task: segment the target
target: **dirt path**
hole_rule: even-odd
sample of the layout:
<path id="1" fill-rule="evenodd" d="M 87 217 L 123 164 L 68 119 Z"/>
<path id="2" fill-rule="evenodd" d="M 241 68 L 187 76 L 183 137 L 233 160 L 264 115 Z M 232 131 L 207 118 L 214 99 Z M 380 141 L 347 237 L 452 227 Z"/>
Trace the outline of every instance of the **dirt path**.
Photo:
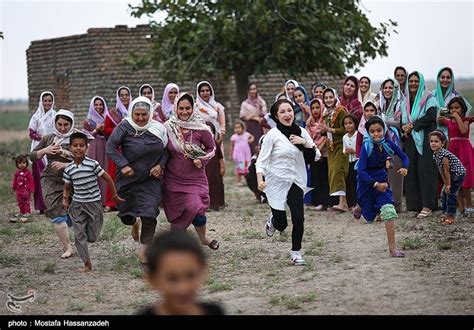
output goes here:
<path id="1" fill-rule="evenodd" d="M 216 252 L 206 249 L 209 256 L 210 270 L 209 280 L 203 292 L 204 299 L 221 301 L 229 314 L 472 314 L 474 306 L 472 272 L 473 241 L 473 219 L 462 218 L 454 226 L 442 227 L 435 217 L 420 222 L 403 214 L 397 223 L 397 243 L 406 249 L 406 259 L 395 259 L 388 257 L 383 223 L 367 224 L 353 220 L 347 215 L 335 215 L 307 210 L 303 247 L 304 255 L 308 263 L 306 267 L 289 266 L 290 234 L 277 234 L 272 238 L 266 237 L 263 228 L 269 210 L 267 205 L 256 204 L 251 193 L 245 188 L 235 188 L 231 177 L 226 177 L 226 197 L 229 204 L 225 211 L 208 213 L 210 236 L 221 240 L 221 249 Z M 129 314 L 157 299 L 157 295 L 149 290 L 142 278 L 142 273 L 135 254 L 136 245 L 129 235 L 129 227 L 125 227 L 112 215 L 107 217 L 100 241 L 90 246 L 95 269 L 89 275 L 76 272 L 81 265 L 78 256 L 64 261 L 60 259 L 59 243 L 46 219 L 38 215 L 31 224 L 10 224 L 7 217 L 15 211 L 15 204 L 1 204 L 0 221 L 0 314 L 10 314 L 5 307 L 7 293 L 25 294 L 29 288 L 34 288 L 38 295 L 35 303 L 26 303 L 22 306 L 24 314 Z M 166 220 L 160 214 L 159 229 L 167 228 Z"/>

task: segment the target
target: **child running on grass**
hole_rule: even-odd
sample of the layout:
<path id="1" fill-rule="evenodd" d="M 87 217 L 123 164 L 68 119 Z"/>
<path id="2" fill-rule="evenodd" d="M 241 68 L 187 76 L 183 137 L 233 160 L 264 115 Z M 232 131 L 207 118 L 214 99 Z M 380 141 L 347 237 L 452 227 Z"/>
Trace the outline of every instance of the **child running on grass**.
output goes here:
<path id="1" fill-rule="evenodd" d="M 106 181 L 112 194 L 112 200 L 117 203 L 125 201 L 117 195 L 115 185 L 109 174 L 102 169 L 97 161 L 86 157 L 88 146 L 88 137 L 79 131 L 70 135 L 70 148 L 73 158 L 73 162 L 68 165 L 64 170 L 63 179 L 64 180 L 63 203 L 65 209 L 68 213 L 72 220 L 75 237 L 75 245 L 79 255 L 84 263 L 84 268 L 81 269 L 82 272 L 90 271 L 92 267 L 91 261 L 87 246 L 87 242 L 91 243 L 96 241 L 100 233 L 103 222 L 103 210 L 100 191 L 98 185 L 98 178 L 101 177 Z M 71 190 L 72 186 L 74 191 L 71 204 L 69 201 Z"/>
<path id="2" fill-rule="evenodd" d="M 390 256 L 395 257 L 404 257 L 404 254 L 396 249 L 395 240 L 394 221 L 398 216 L 394 206 L 394 202 L 391 191 L 388 184 L 388 177 L 386 165 L 387 158 L 396 154 L 402 161 L 403 167 L 397 172 L 405 177 L 408 172 L 409 160 L 405 153 L 393 142 L 385 139 L 387 127 L 381 117 L 375 116 L 369 119 L 365 125 L 368 134 L 362 146 L 359 160 L 357 164 L 357 190 L 358 202 L 365 220 L 369 222 L 373 222 L 379 212 L 385 224 L 387 234 Z"/>

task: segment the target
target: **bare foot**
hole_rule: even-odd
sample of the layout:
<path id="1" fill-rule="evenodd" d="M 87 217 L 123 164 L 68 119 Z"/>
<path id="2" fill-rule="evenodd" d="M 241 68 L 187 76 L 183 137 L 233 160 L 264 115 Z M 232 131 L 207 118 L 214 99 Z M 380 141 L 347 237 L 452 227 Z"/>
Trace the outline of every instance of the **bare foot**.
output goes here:
<path id="1" fill-rule="evenodd" d="M 73 252 L 72 248 L 68 248 L 61 256 L 62 259 L 66 259 L 73 256 Z"/>
<path id="2" fill-rule="evenodd" d="M 84 263 L 84 267 L 79 270 L 81 272 L 88 272 L 92 270 L 92 265 L 90 261 L 88 261 Z"/>
<path id="3" fill-rule="evenodd" d="M 134 224 L 132 225 L 132 229 L 131 234 L 133 239 L 137 242 L 139 241 L 139 231 L 141 222 L 140 218 L 137 218 Z"/>

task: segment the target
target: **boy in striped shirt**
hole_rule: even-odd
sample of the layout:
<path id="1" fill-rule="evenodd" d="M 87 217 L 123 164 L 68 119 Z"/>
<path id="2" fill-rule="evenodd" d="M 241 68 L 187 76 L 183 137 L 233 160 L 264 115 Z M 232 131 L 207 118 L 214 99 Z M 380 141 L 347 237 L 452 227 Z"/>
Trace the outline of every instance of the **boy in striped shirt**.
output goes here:
<path id="1" fill-rule="evenodd" d="M 117 195 L 115 185 L 109 174 L 102 169 L 97 161 L 86 157 L 88 145 L 88 139 L 86 135 L 80 132 L 76 132 L 70 135 L 70 148 L 74 161 L 67 166 L 64 171 L 63 178 L 65 183 L 63 194 L 63 205 L 73 222 L 73 226 L 75 237 L 75 245 L 79 255 L 82 259 L 85 267 L 80 270 L 86 272 L 91 270 L 92 266 L 87 246 L 87 242 L 91 243 L 96 241 L 100 233 L 103 222 L 103 207 L 101 201 L 101 196 L 98 184 L 98 178 L 101 177 L 107 182 L 112 194 L 112 199 L 117 203 L 125 201 Z M 70 198 L 71 186 L 73 190 L 72 202 L 70 203 Z"/>

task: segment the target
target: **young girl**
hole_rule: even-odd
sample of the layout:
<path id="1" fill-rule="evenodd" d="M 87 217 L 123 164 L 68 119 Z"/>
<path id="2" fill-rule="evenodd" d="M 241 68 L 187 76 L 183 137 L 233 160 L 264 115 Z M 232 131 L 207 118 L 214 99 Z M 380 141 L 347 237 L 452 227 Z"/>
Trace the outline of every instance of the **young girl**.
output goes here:
<path id="1" fill-rule="evenodd" d="M 383 120 L 377 116 L 373 116 L 366 122 L 365 127 L 368 133 L 368 138 L 365 139 L 357 166 L 357 190 L 358 202 L 365 220 L 369 222 L 373 222 L 379 212 L 382 219 L 385 223 L 388 241 L 389 250 L 391 257 L 404 257 L 404 254 L 396 249 L 395 245 L 394 220 L 398 217 L 395 209 L 391 191 L 388 184 L 386 161 L 388 157 L 393 157 L 395 154 L 402 159 L 403 167 L 397 172 L 405 177 L 407 175 L 409 162 L 408 158 L 394 142 L 385 139 L 387 128 Z"/>
<path id="2" fill-rule="evenodd" d="M 312 195 L 312 204 L 316 206 L 315 211 L 322 211 L 327 209 L 329 205 L 337 204 L 337 200 L 333 203 L 334 198 L 329 197 L 328 165 L 328 151 L 327 136 L 323 135 L 322 127 L 324 126 L 323 118 L 324 104 L 320 98 L 316 98 L 311 101 L 310 106 L 311 110 L 310 117 L 306 123 L 306 130 L 309 134 L 320 151 L 322 156 L 320 160 L 311 164 L 310 169 L 310 176 L 311 182 L 310 187 L 314 187 L 314 190 L 308 193 Z"/>
<path id="3" fill-rule="evenodd" d="M 456 96 L 449 101 L 448 108 L 450 112 L 451 118 L 438 117 L 438 122 L 443 125 L 447 126 L 448 130 L 449 142 L 448 150 L 458 158 L 466 169 L 467 173 L 462 185 L 460 196 L 458 199 L 459 203 L 460 211 L 464 212 L 465 208 L 472 210 L 471 193 L 471 188 L 474 188 L 474 156 L 472 147 L 469 139 L 470 133 L 470 119 L 465 117 L 467 110 L 467 106 L 462 96 Z"/>
<path id="4" fill-rule="evenodd" d="M 293 95 L 295 107 L 295 118 L 298 125 L 304 128 L 307 120 L 309 118 L 310 110 L 309 104 L 310 104 L 306 89 L 302 85 L 295 88 Z"/>
<path id="5" fill-rule="evenodd" d="M 327 135 L 329 147 L 328 150 L 328 173 L 330 188 L 330 195 L 339 197 L 339 203 L 331 208 L 331 210 L 342 212 L 349 211 L 346 198 L 346 189 L 345 180 L 348 170 L 348 156 L 342 152 L 343 148 L 342 139 L 345 133 L 344 129 L 343 120 L 347 113 L 345 108 L 339 104 L 336 90 L 329 88 L 323 92 L 323 101 L 327 111 L 323 114 L 325 122 L 321 129 Z"/>
<path id="6" fill-rule="evenodd" d="M 242 178 L 248 173 L 248 168 L 252 155 L 251 156 L 250 144 L 253 143 L 254 139 L 253 135 L 245 131 L 245 126 L 242 121 L 237 121 L 234 125 L 234 133 L 231 137 L 231 142 L 230 155 L 231 159 L 235 162 L 235 169 L 237 181 L 238 186 L 243 186 Z"/>
<path id="7" fill-rule="evenodd" d="M 19 216 L 21 222 L 27 222 L 31 214 L 30 204 L 31 198 L 31 193 L 35 192 L 33 177 L 31 173 L 28 169 L 28 160 L 26 155 L 20 155 L 14 158 L 16 164 L 17 170 L 15 173 L 14 178 L 12 184 L 12 189 L 16 194 L 17 204 L 20 210 Z M 16 222 L 16 218 L 12 218 L 9 222 Z"/>
<path id="8" fill-rule="evenodd" d="M 466 170 L 462 163 L 454 154 L 443 148 L 446 142 L 446 137 L 442 131 L 436 130 L 429 134 L 430 140 L 430 146 L 433 151 L 433 158 L 438 168 L 440 174 L 444 183 L 444 189 L 441 196 L 443 212 L 442 219 L 442 224 L 448 225 L 453 223 L 456 213 L 456 200 L 462 200 L 463 194 L 457 195 L 466 176 Z"/>
<path id="9" fill-rule="evenodd" d="M 344 126 L 346 133 L 343 137 L 343 153 L 349 155 L 349 170 L 346 179 L 347 199 L 347 203 L 350 209 L 351 208 L 355 207 L 357 203 L 356 186 L 357 186 L 355 165 L 358 159 L 356 155 L 356 141 L 357 137 L 360 133 L 356 129 L 358 122 L 356 117 L 350 114 L 349 114 L 344 117 Z"/>
<path id="10" fill-rule="evenodd" d="M 197 301 L 198 294 L 206 280 L 207 268 L 206 256 L 201 247 L 199 242 L 186 231 L 171 231 L 169 232 L 163 232 L 157 235 L 147 251 L 147 255 L 148 265 L 146 273 L 146 278 L 151 288 L 160 292 L 162 300 L 141 310 L 138 314 L 141 315 L 223 315 L 224 311 L 220 306 L 214 303 Z"/>

